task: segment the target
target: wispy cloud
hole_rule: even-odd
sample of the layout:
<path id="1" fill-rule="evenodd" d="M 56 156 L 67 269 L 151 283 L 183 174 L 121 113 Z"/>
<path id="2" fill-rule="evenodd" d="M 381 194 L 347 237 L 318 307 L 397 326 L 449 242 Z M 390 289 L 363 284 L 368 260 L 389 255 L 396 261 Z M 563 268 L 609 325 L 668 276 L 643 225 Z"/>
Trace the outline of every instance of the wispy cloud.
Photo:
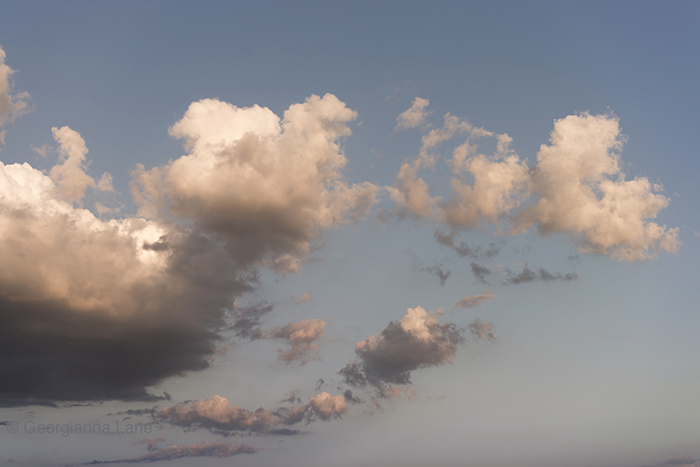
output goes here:
<path id="1" fill-rule="evenodd" d="M 224 442 L 217 442 L 213 443 L 205 441 L 198 444 L 176 445 L 165 448 L 160 448 L 155 445 L 163 439 L 156 440 L 141 440 L 140 443 L 147 444 L 148 453 L 138 457 L 117 459 L 109 461 L 103 461 L 95 460 L 82 465 L 91 465 L 117 463 L 142 463 L 149 462 L 166 461 L 185 458 L 193 458 L 208 457 L 225 458 L 240 454 L 253 454 L 261 450 L 244 444 L 236 444 Z"/>
<path id="2" fill-rule="evenodd" d="M 487 291 L 486 293 L 472 296 L 467 296 L 462 298 L 455 304 L 455 308 L 470 308 L 483 305 L 484 302 L 489 301 L 497 297 L 498 296 Z"/>

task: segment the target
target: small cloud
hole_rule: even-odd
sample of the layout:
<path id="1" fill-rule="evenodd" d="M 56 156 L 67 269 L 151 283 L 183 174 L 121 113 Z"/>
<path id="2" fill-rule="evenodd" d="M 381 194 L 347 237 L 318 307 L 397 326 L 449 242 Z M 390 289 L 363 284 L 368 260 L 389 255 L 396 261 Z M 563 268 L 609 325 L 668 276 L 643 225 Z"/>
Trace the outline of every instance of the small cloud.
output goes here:
<path id="1" fill-rule="evenodd" d="M 298 304 L 309 300 L 313 297 L 313 293 L 309 292 L 304 292 L 296 301 L 295 303 Z"/>
<path id="2" fill-rule="evenodd" d="M 113 183 L 113 179 L 111 174 L 105 172 L 97 183 L 96 188 L 101 191 L 114 192 Z"/>
<path id="3" fill-rule="evenodd" d="M 575 273 L 570 273 L 562 274 L 558 272 L 554 274 L 550 273 L 546 268 L 538 268 L 534 271 L 528 268 L 526 263 L 520 273 L 515 274 L 509 269 L 505 267 L 505 272 L 507 276 L 506 280 L 501 284 L 506 285 L 513 285 L 538 281 L 543 281 L 547 282 L 554 281 L 578 281 L 580 277 Z"/>
<path id="4" fill-rule="evenodd" d="M 497 338 L 495 334 L 492 332 L 493 326 L 491 323 L 486 322 L 482 322 L 477 319 L 467 326 L 476 340 L 487 340 L 491 342 L 495 342 Z"/>
<path id="5" fill-rule="evenodd" d="M 497 295 L 489 293 L 487 290 L 484 294 L 469 296 L 464 297 L 455 304 L 455 308 L 470 308 L 483 305 L 484 301 L 489 301 L 497 297 Z"/>
<path id="6" fill-rule="evenodd" d="M 35 152 L 41 157 L 46 159 L 50 148 L 47 144 L 44 144 L 39 147 L 31 146 L 31 149 Z"/>
<path id="7" fill-rule="evenodd" d="M 478 264 L 479 263 L 471 262 L 471 268 L 473 273 L 475 277 L 475 282 L 486 284 L 490 283 L 486 280 L 486 276 L 490 275 L 491 271 L 486 267 Z"/>
<path id="8" fill-rule="evenodd" d="M 409 129 L 417 127 L 423 124 L 428 116 L 433 112 L 427 111 L 426 108 L 429 104 L 429 100 L 417 97 L 413 101 L 412 105 L 410 108 L 403 112 L 396 118 L 397 124 L 393 131 L 404 129 Z"/>

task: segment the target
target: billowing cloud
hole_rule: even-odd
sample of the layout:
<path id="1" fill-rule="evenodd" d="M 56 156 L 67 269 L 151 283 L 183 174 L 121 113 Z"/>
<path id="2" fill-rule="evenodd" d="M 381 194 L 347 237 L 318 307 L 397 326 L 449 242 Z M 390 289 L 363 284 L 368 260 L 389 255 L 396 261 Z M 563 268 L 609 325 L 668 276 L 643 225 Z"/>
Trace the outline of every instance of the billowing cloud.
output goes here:
<path id="1" fill-rule="evenodd" d="M 390 187 L 386 187 L 392 200 L 396 203 L 397 210 L 392 214 L 399 217 L 410 216 L 420 218 L 441 219 L 441 213 L 439 207 L 441 197 L 431 197 L 430 188 L 426 182 L 417 175 L 419 170 L 434 167 L 438 155 L 433 152 L 437 146 L 459 134 L 467 132 L 475 137 L 491 134 L 482 129 L 473 127 L 469 122 L 447 113 L 444 117 L 443 127 L 432 130 L 422 138 L 422 145 L 418 155 L 415 160 L 403 163 L 399 170 L 396 182 Z"/>
<path id="2" fill-rule="evenodd" d="M 96 460 L 83 465 L 91 465 L 115 463 L 138 463 L 164 461 L 186 458 L 211 457 L 224 458 L 239 454 L 252 454 L 260 451 L 260 449 L 243 444 L 236 444 L 225 442 L 217 442 L 213 443 L 205 441 L 198 444 L 176 445 L 165 448 L 160 448 L 155 445 L 163 439 L 156 440 L 142 440 L 141 443 L 146 443 L 149 451 L 146 455 L 133 458 L 126 458 L 107 461 L 100 461 Z"/>
<path id="3" fill-rule="evenodd" d="M 13 93 L 13 85 L 11 77 L 15 71 L 5 63 L 6 55 L 4 49 L 0 46 L 0 128 L 9 122 L 13 122 L 15 119 L 29 111 L 28 100 L 30 96 L 28 92 Z M 4 131 L 0 135 L 0 144 L 4 143 Z"/>
<path id="4" fill-rule="evenodd" d="M 81 135 L 67 126 L 60 128 L 52 127 L 53 137 L 59 145 L 58 152 L 60 161 L 49 172 L 50 176 L 55 183 L 58 197 L 68 202 L 80 202 L 84 196 L 88 187 L 96 188 L 105 191 L 113 191 L 111 174 L 105 172 L 98 183 L 85 172 L 87 168 L 86 156 L 88 152 L 85 142 Z"/>
<path id="5" fill-rule="evenodd" d="M 250 411 L 239 406 L 234 406 L 225 398 L 217 395 L 210 398 L 188 403 L 184 403 L 162 409 L 155 417 L 170 424 L 188 429 L 207 429 L 213 432 L 225 435 L 237 432 L 264 433 L 275 434 L 279 429 L 279 425 L 293 425 L 305 420 L 309 422 L 318 419 L 325 421 L 341 417 L 347 413 L 348 407 L 344 395 L 331 396 L 328 392 L 322 392 L 309 399 L 308 403 L 295 407 L 284 407 L 273 410 L 260 408 L 255 411 Z M 292 400 L 297 401 L 299 396 L 295 393 Z"/>
<path id="6" fill-rule="evenodd" d="M 246 276 L 232 262 L 219 243 L 203 232 L 141 218 L 128 218 L 104 221 L 64 200 L 56 183 L 51 177 L 26 164 L 0 164 L 0 278 L 0 406 L 104 399 L 153 400 L 145 389 L 172 375 L 206 368 L 224 323 L 223 311 L 236 295 L 251 289 Z M 67 156 L 81 159 L 86 151 L 78 134 L 65 127 L 58 131 L 62 146 L 66 145 Z"/>
<path id="7" fill-rule="evenodd" d="M 633 261 L 655 258 L 659 252 L 676 252 L 680 244 L 677 228 L 667 228 L 652 221 L 669 202 L 668 198 L 660 194 L 661 187 L 644 177 L 627 180 L 621 169 L 620 152 L 624 142 L 617 117 L 582 113 L 555 121 L 549 144 L 540 146 L 535 167 L 530 168 L 510 147 L 512 140 L 506 133 L 498 135 L 472 126 L 468 122 L 447 114 L 442 128 L 433 130 L 423 137 L 423 144 L 417 157 L 401 166 L 395 184 L 387 189 L 396 206 L 396 214 L 429 219 L 448 225 L 451 229 L 467 229 L 496 225 L 499 232 L 508 223 L 510 234 L 522 233 L 534 226 L 544 237 L 556 232 L 569 234 L 581 252 L 606 255 L 618 260 Z M 444 141 L 465 132 L 468 139 L 453 150 L 452 158 L 447 161 L 451 170 L 451 194 L 448 200 L 431 196 L 431 187 L 417 174 L 420 170 L 433 168 L 438 157 L 432 150 Z M 454 241 L 454 235 L 441 233 L 435 236 L 441 244 L 451 247 L 462 256 L 476 256 L 474 251 Z M 490 156 L 478 153 L 477 138 L 496 138 L 496 151 Z"/>
<path id="8" fill-rule="evenodd" d="M 498 296 L 487 291 L 486 293 L 472 296 L 466 296 L 459 300 L 455 305 L 456 308 L 470 308 L 482 305 L 485 301 L 490 301 Z"/>
<path id="9" fill-rule="evenodd" d="M 141 165 L 133 172 L 132 191 L 143 213 L 171 211 L 177 215 L 194 220 L 204 229 L 221 235 L 230 254 L 243 266 L 263 261 L 270 267 L 283 272 L 296 272 L 301 258 L 308 254 L 309 244 L 323 229 L 358 220 L 365 215 L 375 202 L 380 188 L 370 183 L 349 185 L 342 179 L 341 170 L 347 162 L 339 142 L 341 138 L 352 134 L 346 123 L 356 118 L 356 113 L 333 95 L 327 93 L 324 97 L 311 96 L 303 103 L 290 106 L 282 120 L 270 110 L 259 106 L 241 108 L 211 98 L 192 103 L 183 118 L 170 129 L 171 135 L 184 140 L 188 154 L 164 166 L 147 170 Z"/>
<path id="10" fill-rule="evenodd" d="M 437 320 L 437 313 L 428 313 L 422 307 L 408 308 L 406 315 L 399 322 L 392 322 L 381 332 L 356 344 L 356 351 L 359 361 L 350 363 L 340 371 L 345 383 L 357 387 L 372 385 L 381 391 L 389 384 L 409 384 L 412 371 L 423 367 L 443 365 L 450 362 L 456 351 L 456 345 L 464 340 L 461 330 L 453 323 L 439 324 Z"/>
<path id="11" fill-rule="evenodd" d="M 327 421 L 336 418 L 340 418 L 348 412 L 348 408 L 345 397 L 342 395 L 331 396 L 328 392 L 322 392 L 310 398 L 308 406 L 311 411 L 322 420 Z"/>
<path id="12" fill-rule="evenodd" d="M 670 199 L 657 193 L 660 188 L 642 176 L 628 181 L 621 169 L 620 152 L 624 142 L 618 119 L 612 116 L 585 113 L 556 120 L 549 145 L 542 145 L 537 155 L 537 164 L 531 175 L 530 187 L 538 198 L 537 202 L 520 213 L 518 219 L 520 228 L 536 225 L 540 233 L 547 235 L 557 232 L 569 233 L 576 241 L 580 251 L 605 255 L 621 260 L 636 261 L 655 257 L 659 251 L 676 252 L 679 246 L 678 229 L 670 229 L 648 220 L 656 217 L 659 211 L 668 205 Z"/>
<path id="13" fill-rule="evenodd" d="M 454 227 L 469 228 L 496 223 L 508 215 L 511 210 L 518 208 L 527 197 L 527 184 L 529 173 L 526 161 L 521 161 L 519 157 L 509 149 L 511 138 L 506 134 L 498 135 L 497 151 L 492 157 L 476 153 L 477 147 L 468 141 L 454 150 L 451 165 L 453 175 L 451 179 L 452 197 L 442 205 L 445 222 Z"/>
<path id="14" fill-rule="evenodd" d="M 425 108 L 429 105 L 429 100 L 417 97 L 413 101 L 411 107 L 399 115 L 396 119 L 397 124 L 394 130 L 409 129 L 417 127 L 425 123 L 426 118 L 432 113 Z"/>

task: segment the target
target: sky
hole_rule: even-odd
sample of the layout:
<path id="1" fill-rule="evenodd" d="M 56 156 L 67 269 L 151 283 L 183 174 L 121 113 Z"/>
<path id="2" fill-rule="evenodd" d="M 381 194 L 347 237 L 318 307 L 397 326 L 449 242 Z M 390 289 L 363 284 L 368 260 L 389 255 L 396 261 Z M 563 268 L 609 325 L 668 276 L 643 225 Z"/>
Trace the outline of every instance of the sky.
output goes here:
<path id="1" fill-rule="evenodd" d="M 700 466 L 700 320 L 696 296 L 700 259 L 700 164 L 697 157 L 700 2 L 630 2 L 62 2 L 1 2 L 0 7 L 0 466 L 39 466 L 159 463 L 176 466 L 316 466 L 615 467 Z"/>

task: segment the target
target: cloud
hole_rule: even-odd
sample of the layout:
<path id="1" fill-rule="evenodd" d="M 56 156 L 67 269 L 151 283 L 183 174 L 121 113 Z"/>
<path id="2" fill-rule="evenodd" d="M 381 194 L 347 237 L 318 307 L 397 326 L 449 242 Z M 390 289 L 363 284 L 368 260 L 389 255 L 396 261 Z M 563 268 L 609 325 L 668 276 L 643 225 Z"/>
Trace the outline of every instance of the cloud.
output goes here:
<path id="1" fill-rule="evenodd" d="M 238 337 L 252 340 L 264 338 L 264 334 L 261 328 L 261 320 L 262 316 L 274 310 L 274 304 L 265 301 L 261 301 L 243 307 L 235 306 L 233 310 L 233 314 L 236 320 L 229 324 L 229 328 L 233 330 Z"/>
<path id="2" fill-rule="evenodd" d="M 132 174 L 132 192 L 143 213 L 168 212 L 194 221 L 205 230 L 217 233 L 225 240 L 227 250 L 242 266 L 264 261 L 268 266 L 281 272 L 295 272 L 301 259 L 308 254 L 310 242 L 324 229 L 360 220 L 376 202 L 379 187 L 367 182 L 350 185 L 344 181 L 341 172 L 347 161 L 338 142 L 352 133 L 346 124 L 356 118 L 357 114 L 332 94 L 321 97 L 313 95 L 303 103 L 290 106 L 282 120 L 269 109 L 258 106 L 242 108 L 214 99 L 205 99 L 191 104 L 183 118 L 170 128 L 170 135 L 184 140 L 188 154 L 164 166 L 147 170 L 140 164 Z"/>
<path id="3" fill-rule="evenodd" d="M 682 466 L 688 466 L 693 467 L 700 463 L 700 459 L 696 459 L 690 456 L 686 456 L 682 458 L 677 458 L 666 461 L 663 465 Z"/>
<path id="4" fill-rule="evenodd" d="M 552 275 L 547 269 L 539 268 L 535 271 L 529 269 L 525 263 L 522 271 L 516 275 L 509 269 L 505 267 L 505 272 L 507 277 L 503 283 L 503 285 L 507 285 L 527 283 L 537 281 L 543 281 L 547 282 L 552 281 L 578 281 L 580 277 L 575 273 L 570 273 L 562 274 L 558 272 Z"/>
<path id="5" fill-rule="evenodd" d="M 289 324 L 266 331 L 261 328 L 261 317 L 274 309 L 274 305 L 263 301 L 243 307 L 235 307 L 233 313 L 236 319 L 227 326 L 234 331 L 237 336 L 248 340 L 271 339 L 285 339 L 291 348 L 287 350 L 279 349 L 278 354 L 279 361 L 286 363 L 298 362 L 302 365 L 319 358 L 317 351 L 327 323 L 320 319 L 309 319 Z"/>
<path id="6" fill-rule="evenodd" d="M 244 444 L 236 444 L 224 442 L 217 442 L 213 443 L 205 441 L 199 444 L 175 445 L 165 448 L 159 448 L 155 446 L 158 441 L 162 441 L 162 438 L 158 440 L 142 440 L 141 443 L 146 443 L 149 453 L 139 457 L 131 458 L 118 459 L 110 461 L 100 461 L 96 460 L 83 465 L 90 465 L 114 463 L 137 463 L 163 461 L 186 458 L 211 457 L 224 458 L 239 454 L 253 454 L 261 450 Z"/>
<path id="7" fill-rule="evenodd" d="M 401 165 L 395 184 L 386 188 L 395 204 L 392 213 L 397 218 L 410 216 L 446 224 L 452 229 L 471 229 L 495 225 L 498 233 L 507 224 L 509 234 L 520 234 L 535 226 L 541 235 L 548 236 L 554 233 L 568 233 L 581 252 L 603 255 L 622 261 L 637 261 L 656 258 L 660 252 L 676 253 L 680 245 L 677 228 L 667 228 L 652 221 L 670 200 L 657 192 L 663 188 L 641 176 L 628 181 L 621 169 L 620 153 L 624 142 L 617 117 L 609 115 L 592 115 L 587 112 L 555 120 L 549 144 L 540 146 L 535 166 L 531 167 L 510 148 L 513 139 L 506 134 L 498 134 L 474 127 L 466 121 L 447 114 L 442 128 L 432 130 L 423 137 L 418 157 Z M 433 150 L 443 142 L 466 132 L 467 140 L 455 147 L 449 160 L 451 193 L 447 200 L 431 195 L 431 188 L 419 175 L 419 170 L 434 169 L 438 156 Z M 442 233 L 436 236 L 441 243 L 454 249 L 460 255 L 474 257 L 475 253 L 465 245 L 457 245 L 451 236 Z M 479 154 L 475 141 L 480 138 L 496 138 L 496 149 L 492 155 Z"/>
<path id="8" fill-rule="evenodd" d="M 142 218 L 127 218 L 102 221 L 87 210 L 78 208 L 58 196 L 59 186 L 51 177 L 26 164 L 0 164 L 0 307 L 0 406 L 7 406 L 75 401 L 122 400 L 156 400 L 146 389 L 170 376 L 205 369 L 225 326 L 224 312 L 236 296 L 252 288 L 247 275 L 227 255 L 222 244 L 205 232 Z M 62 167 L 72 158 L 82 163 L 86 151 L 78 134 L 65 127 L 57 132 L 66 154 Z M 81 188 L 68 184 L 72 199 L 80 195 Z M 62 172 L 59 181 L 74 179 Z"/>
<path id="9" fill-rule="evenodd" d="M 439 229 L 434 232 L 434 237 L 439 244 L 453 249 L 460 257 L 469 257 L 476 258 L 480 256 L 490 258 L 498 255 L 505 244 L 505 241 L 494 242 L 490 243 L 488 248 L 484 249 L 481 247 L 471 248 L 464 242 L 460 241 L 459 244 L 455 241 L 455 237 L 459 234 L 455 230 L 451 230 L 448 234 Z"/>
<path id="10" fill-rule="evenodd" d="M 157 418 L 171 424 L 185 428 L 202 428 L 229 431 L 239 431 L 262 432 L 270 428 L 273 424 L 274 412 L 260 408 L 255 411 L 250 411 L 239 406 L 233 406 L 226 398 L 216 395 L 210 398 L 197 401 L 188 404 L 184 403 L 164 408 L 157 414 Z"/>
<path id="11" fill-rule="evenodd" d="M 385 389 L 387 384 L 410 384 L 411 372 L 419 368 L 442 365 L 450 362 L 456 351 L 456 345 L 464 341 L 462 333 L 454 323 L 438 324 L 436 313 L 428 313 L 422 307 L 408 308 L 406 315 L 399 322 L 392 322 L 382 331 L 366 340 L 357 343 L 356 350 L 359 361 L 350 363 L 340 372 L 346 384 L 357 387 L 373 386 L 381 392 Z"/>
<path id="12" fill-rule="evenodd" d="M 86 165 L 86 157 L 88 150 L 81 135 L 67 126 L 60 128 L 52 127 L 53 136 L 59 146 L 60 163 L 55 165 L 50 172 L 50 176 L 54 180 L 59 197 L 69 202 L 79 202 L 84 196 L 86 188 L 96 186 L 94 179 L 85 173 Z"/>
<path id="13" fill-rule="evenodd" d="M 238 406 L 234 406 L 225 398 L 217 395 L 210 398 L 188 403 L 181 403 L 169 408 L 163 409 L 155 416 L 164 422 L 187 429 L 207 429 L 215 433 L 226 435 L 237 432 L 261 433 L 274 434 L 280 425 L 293 425 L 305 420 L 308 423 L 317 419 L 325 421 L 341 417 L 347 413 L 348 409 L 344 395 L 331 396 L 328 392 L 322 392 L 310 398 L 307 404 L 295 407 L 284 407 L 273 410 L 268 410 L 260 408 L 253 412 Z M 294 401 L 299 399 L 294 393 Z"/>
<path id="14" fill-rule="evenodd" d="M 429 104 L 429 100 L 417 97 L 413 101 L 411 107 L 402 113 L 396 118 L 397 124 L 393 131 L 404 129 L 409 129 L 417 127 L 423 124 L 427 118 L 432 112 L 426 110 L 426 108 Z"/>
<path id="15" fill-rule="evenodd" d="M 469 264 L 476 279 L 475 280 L 481 283 L 488 284 L 490 283 L 486 280 L 486 276 L 490 275 L 492 271 L 486 267 L 478 264 L 478 263 L 473 262 Z"/>
<path id="16" fill-rule="evenodd" d="M 309 300 L 313 297 L 313 293 L 309 292 L 305 292 L 296 300 L 295 304 L 298 304 Z"/>
<path id="17" fill-rule="evenodd" d="M 475 128 L 467 121 L 447 113 L 444 117 L 444 122 L 441 128 L 434 129 L 422 137 L 422 146 L 416 159 L 410 162 L 406 162 L 400 167 L 396 182 L 390 187 L 385 187 L 391 198 L 396 204 L 396 210 L 389 215 L 400 218 L 408 216 L 419 218 L 440 219 L 441 215 L 439 208 L 440 197 L 431 197 L 429 187 L 423 179 L 417 176 L 419 170 L 434 167 L 437 156 L 433 151 L 437 146 L 459 134 L 466 132 L 477 137 L 491 133 L 479 128 Z"/>
<path id="18" fill-rule="evenodd" d="M 455 305 L 456 308 L 470 308 L 483 305 L 484 301 L 490 301 L 498 296 L 487 291 L 486 293 L 472 296 L 468 296 L 464 297 L 458 301 Z"/>
<path id="19" fill-rule="evenodd" d="M 424 265 L 413 255 L 413 267 L 414 271 L 423 271 L 435 275 L 438 279 L 441 286 L 445 286 L 446 280 L 451 276 L 451 271 L 444 268 L 444 266 L 439 262 L 434 265 L 429 267 Z"/>
<path id="20" fill-rule="evenodd" d="M 487 340 L 491 342 L 495 342 L 497 338 L 495 334 L 492 332 L 493 326 L 491 323 L 486 322 L 482 322 L 477 319 L 469 324 L 468 328 L 476 340 Z"/>
<path id="21" fill-rule="evenodd" d="M 270 338 L 287 340 L 292 349 L 286 350 L 279 349 L 278 359 L 282 362 L 289 363 L 297 361 L 303 364 L 308 363 L 312 358 L 314 353 L 319 347 L 318 342 L 322 337 L 327 323 L 320 319 L 308 319 L 293 323 L 288 324 L 280 328 L 276 328 L 264 335 L 263 338 Z"/>
<path id="22" fill-rule="evenodd" d="M 678 229 L 670 229 L 648 220 L 656 217 L 659 211 L 668 205 L 670 199 L 655 192 L 659 189 L 643 176 L 627 181 L 621 169 L 620 152 L 624 142 L 617 117 L 584 113 L 555 121 L 549 145 L 542 145 L 537 155 L 537 164 L 532 172 L 529 186 L 538 199 L 535 204 L 518 213 L 516 229 L 522 230 L 535 225 L 540 233 L 547 236 L 557 232 L 567 233 L 576 241 L 581 252 L 606 255 L 618 260 L 637 261 L 656 257 L 659 251 L 676 252 L 679 246 Z"/>
<path id="23" fill-rule="evenodd" d="M 327 421 L 336 418 L 340 418 L 348 412 L 347 404 L 344 396 L 342 395 L 331 396 L 328 392 L 322 392 L 310 398 L 308 406 L 313 413 L 322 420 Z"/>
<path id="24" fill-rule="evenodd" d="M 29 108 L 28 101 L 30 97 L 28 92 L 13 93 L 13 84 L 10 76 L 16 72 L 5 63 L 6 53 L 0 46 L 0 127 L 12 122 L 17 118 L 22 115 L 29 112 Z"/>
<path id="25" fill-rule="evenodd" d="M 452 197 L 442 205 L 444 221 L 453 227 L 470 228 L 497 223 L 506 217 L 510 211 L 519 207 L 528 197 L 527 185 L 529 173 L 526 161 L 521 161 L 519 157 L 508 148 L 512 139 L 506 134 L 498 135 L 497 151 L 492 157 L 476 153 L 477 148 L 468 141 L 455 149 L 450 164 L 452 168 L 452 177 L 450 183 L 452 190 Z"/>

